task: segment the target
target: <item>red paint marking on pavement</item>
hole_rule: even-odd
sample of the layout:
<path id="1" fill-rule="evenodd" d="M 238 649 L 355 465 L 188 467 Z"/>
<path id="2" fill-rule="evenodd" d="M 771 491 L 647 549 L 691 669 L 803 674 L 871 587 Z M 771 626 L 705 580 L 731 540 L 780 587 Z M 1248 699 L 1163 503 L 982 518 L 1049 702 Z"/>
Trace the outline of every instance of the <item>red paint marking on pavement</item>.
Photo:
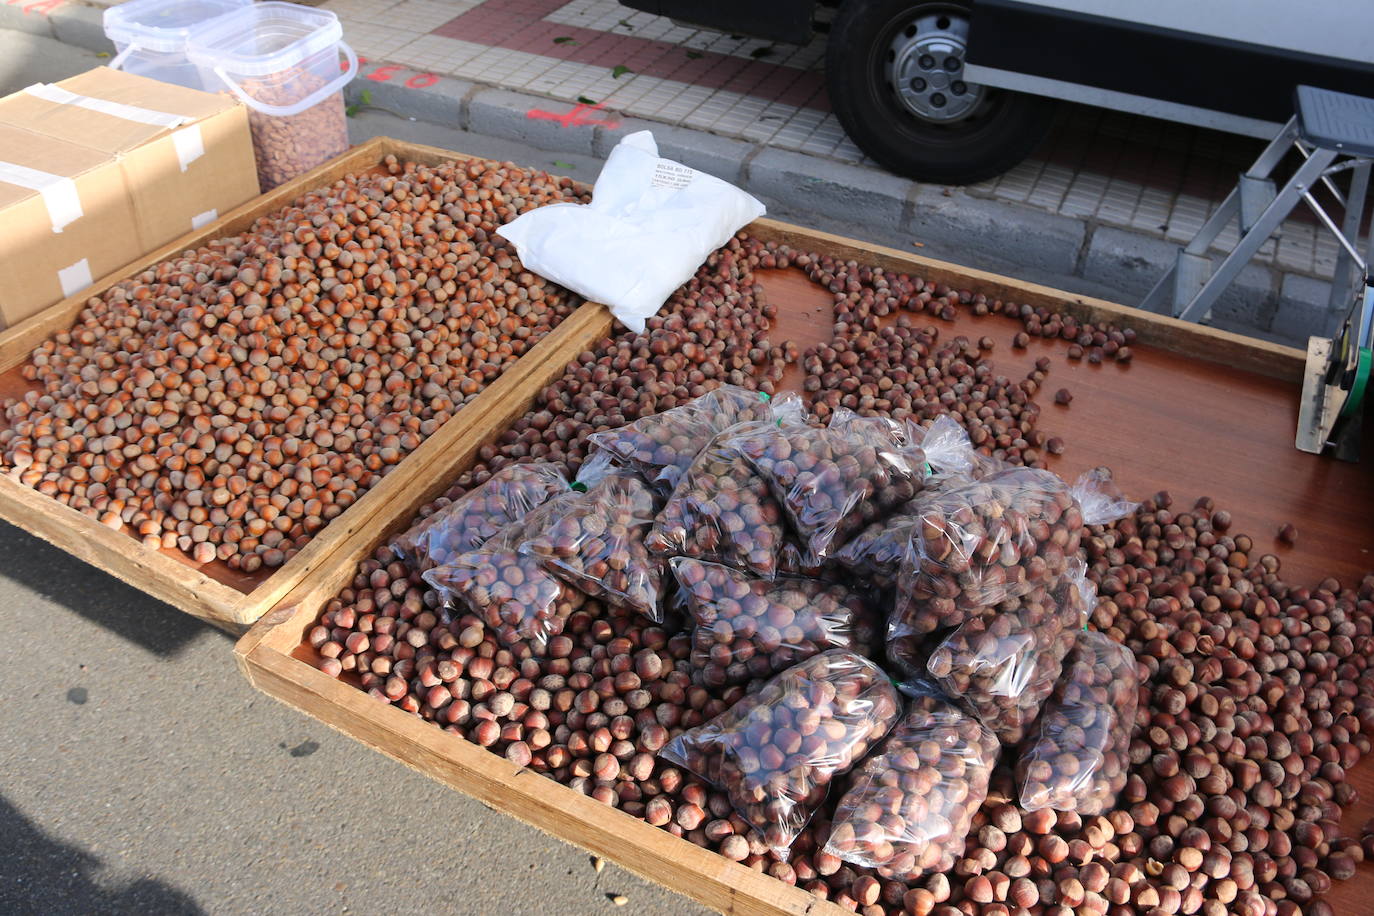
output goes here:
<path id="1" fill-rule="evenodd" d="M 441 76 L 430 72 L 420 72 L 408 71 L 400 65 L 385 64 L 378 67 L 370 73 L 363 74 L 363 78 L 376 82 L 391 82 L 394 78 L 409 73 L 401 84 L 407 89 L 424 89 L 439 83 Z M 365 58 L 359 57 L 359 64 L 360 68 L 368 62 Z"/>
<path id="2" fill-rule="evenodd" d="M 365 78 L 373 81 L 380 82 L 390 81 L 395 74 L 402 69 L 399 65 L 384 65 L 371 72 L 373 73 L 367 74 Z"/>
<path id="3" fill-rule="evenodd" d="M 13 6 L 22 3 L 22 11 L 24 14 L 35 13 L 46 16 L 52 11 L 63 5 L 66 0 L 34 0 L 34 2 L 25 2 L 25 0 L 7 0 L 7 5 Z"/>
<path id="4" fill-rule="evenodd" d="M 562 114 L 536 109 L 527 110 L 527 119 L 551 120 L 558 123 L 562 127 L 601 125 L 613 129 L 620 127 L 620 122 L 614 118 L 598 119 L 586 117 L 585 112 L 601 110 L 603 106 L 599 103 L 591 106 L 579 102 L 572 110 Z"/>

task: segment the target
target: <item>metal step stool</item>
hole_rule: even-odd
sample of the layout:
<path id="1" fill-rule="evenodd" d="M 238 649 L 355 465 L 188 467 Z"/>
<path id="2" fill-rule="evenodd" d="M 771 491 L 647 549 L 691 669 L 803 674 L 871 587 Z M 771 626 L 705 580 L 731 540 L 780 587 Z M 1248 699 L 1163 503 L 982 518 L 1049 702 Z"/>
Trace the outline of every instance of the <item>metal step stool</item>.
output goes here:
<path id="1" fill-rule="evenodd" d="M 1146 296 L 1140 307 L 1191 321 L 1206 321 L 1213 304 L 1300 201 L 1304 201 L 1341 244 L 1330 301 L 1332 309 L 1350 304 L 1352 263 L 1361 279 L 1368 274 L 1368 261 L 1355 248 L 1369 184 L 1371 160 L 1374 156 L 1374 99 L 1303 86 L 1296 89 L 1296 112 L 1187 246 L 1179 251 L 1176 262 Z M 1207 251 L 1234 218 L 1239 220 L 1239 242 L 1214 269 Z M 1343 226 L 1338 227 L 1311 193 L 1320 181 L 1344 209 Z M 1304 160 L 1282 189 L 1277 188 L 1271 174 L 1293 148 Z M 1342 195 L 1331 180 L 1333 173 L 1352 171 L 1349 196 Z"/>

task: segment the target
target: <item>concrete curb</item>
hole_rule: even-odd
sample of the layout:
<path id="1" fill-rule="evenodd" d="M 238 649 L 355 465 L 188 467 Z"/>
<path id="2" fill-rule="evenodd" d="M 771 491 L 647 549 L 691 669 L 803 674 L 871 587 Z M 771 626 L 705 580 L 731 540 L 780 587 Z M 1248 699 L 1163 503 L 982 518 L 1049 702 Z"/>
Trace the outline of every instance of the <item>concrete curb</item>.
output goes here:
<path id="1" fill-rule="evenodd" d="M 805 223 L 863 227 L 903 235 L 927 254 L 1129 304 L 1136 303 L 1171 263 L 1178 246 L 1161 238 L 954 188 L 920 184 L 883 171 L 638 118 L 622 117 L 617 112 L 478 84 L 369 60 L 345 93 L 350 104 L 380 109 L 408 119 L 530 145 L 545 152 L 604 158 L 622 137 L 637 130 L 652 129 L 662 155 L 728 180 L 758 197 L 773 211 Z M 1252 262 L 1214 311 L 1214 323 L 1304 347 L 1307 335 L 1327 329 L 1336 319 L 1327 307 L 1329 284 L 1323 279 Z M 26 14 L 19 6 L 0 6 L 0 27 L 50 36 L 66 43 L 98 51 L 112 51 L 101 30 L 102 9 L 69 1 L 46 15 Z"/>

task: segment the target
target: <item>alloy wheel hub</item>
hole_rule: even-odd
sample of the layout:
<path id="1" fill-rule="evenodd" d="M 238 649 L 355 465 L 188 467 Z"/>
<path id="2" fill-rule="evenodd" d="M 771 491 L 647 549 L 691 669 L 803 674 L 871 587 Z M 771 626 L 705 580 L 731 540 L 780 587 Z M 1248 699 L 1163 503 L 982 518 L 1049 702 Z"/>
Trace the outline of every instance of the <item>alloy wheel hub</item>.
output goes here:
<path id="1" fill-rule="evenodd" d="M 965 118 L 983 99 L 986 87 L 966 82 L 963 77 L 967 46 L 968 22 L 966 18 L 946 12 L 933 12 L 920 15 L 893 39 L 885 69 L 885 76 L 902 104 L 916 116 L 930 121 L 949 122 Z"/>

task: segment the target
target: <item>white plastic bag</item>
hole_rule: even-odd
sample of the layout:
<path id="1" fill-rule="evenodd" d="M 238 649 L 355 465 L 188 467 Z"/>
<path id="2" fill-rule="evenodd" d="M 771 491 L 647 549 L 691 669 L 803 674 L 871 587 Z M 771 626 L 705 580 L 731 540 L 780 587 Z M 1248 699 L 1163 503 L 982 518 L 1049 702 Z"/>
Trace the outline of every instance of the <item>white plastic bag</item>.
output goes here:
<path id="1" fill-rule="evenodd" d="M 647 318 L 655 314 L 677 288 L 689 280 L 709 255 L 745 225 L 764 214 L 766 208 L 752 196 L 722 180 L 658 156 L 656 144 L 650 131 L 641 131 L 623 138 L 610 154 L 596 182 L 590 205 L 554 204 L 530 211 L 496 231 L 515 245 L 524 267 L 591 300 L 603 303 L 631 331 L 643 332 Z"/>

